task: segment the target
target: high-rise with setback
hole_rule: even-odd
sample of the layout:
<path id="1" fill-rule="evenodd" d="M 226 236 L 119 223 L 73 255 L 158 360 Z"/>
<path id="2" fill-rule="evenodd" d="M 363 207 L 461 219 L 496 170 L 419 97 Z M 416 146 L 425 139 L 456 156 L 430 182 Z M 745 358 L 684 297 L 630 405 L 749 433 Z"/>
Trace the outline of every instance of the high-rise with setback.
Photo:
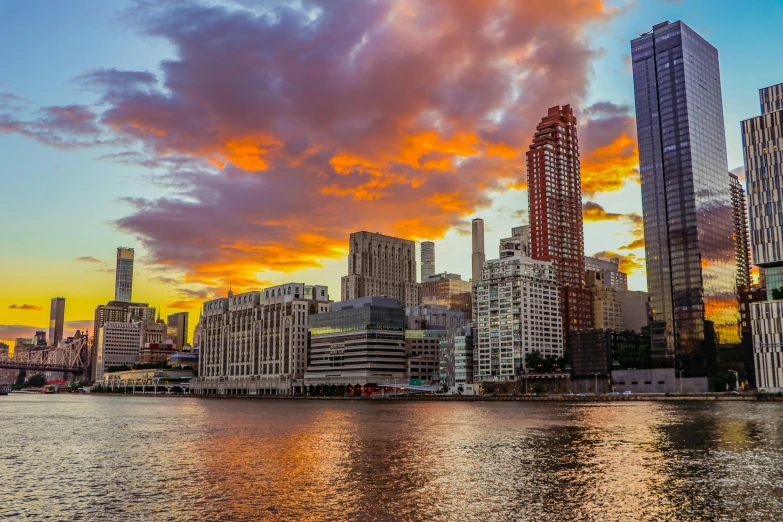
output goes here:
<path id="1" fill-rule="evenodd" d="M 577 120 L 570 105 L 551 107 L 546 115 L 537 126 L 533 141 L 527 153 L 529 196 L 530 234 L 530 251 L 533 259 L 552 262 L 557 275 L 557 282 L 560 287 L 564 335 L 567 339 L 568 332 L 592 328 L 592 299 L 584 284 L 584 248 L 580 164 L 577 131 Z"/>
<path id="2" fill-rule="evenodd" d="M 131 302 L 134 258 L 134 248 L 118 247 L 117 252 L 115 291 L 115 301 L 126 302 Z"/>
<path id="3" fill-rule="evenodd" d="M 656 25 L 631 43 L 648 281 L 653 320 L 660 334 L 652 347 L 653 360 L 660 366 L 678 366 L 692 375 L 705 374 L 709 367 L 705 340 L 711 341 L 713 329 L 719 343 L 735 343 L 739 341 L 737 326 L 739 319 L 736 290 L 731 194 L 727 163 L 718 51 L 683 22 L 667 22 Z"/>
<path id="4" fill-rule="evenodd" d="M 753 356 L 757 388 L 772 392 L 783 391 L 783 83 L 761 89 L 760 94 L 762 115 L 741 122 L 749 204 L 750 241 L 753 260 L 765 273 L 767 294 L 767 301 L 754 302 L 750 303 Z"/>
<path id="5" fill-rule="evenodd" d="M 414 241 L 368 232 L 362 231 L 351 234 L 348 261 L 348 275 L 341 278 L 341 296 L 343 301 L 367 297 L 388 297 L 399 300 L 403 306 L 417 306 L 420 302 L 420 289 L 416 279 L 416 249 Z"/>

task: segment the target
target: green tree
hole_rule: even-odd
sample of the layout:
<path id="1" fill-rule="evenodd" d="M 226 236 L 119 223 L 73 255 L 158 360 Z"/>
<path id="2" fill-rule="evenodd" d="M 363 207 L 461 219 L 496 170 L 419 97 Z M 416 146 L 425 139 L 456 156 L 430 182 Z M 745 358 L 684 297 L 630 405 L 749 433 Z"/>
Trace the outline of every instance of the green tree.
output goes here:
<path id="1" fill-rule="evenodd" d="M 541 383 L 536 383 L 532 388 L 532 393 L 540 394 L 546 392 L 546 387 Z"/>
<path id="2" fill-rule="evenodd" d="M 30 377 L 27 382 L 28 386 L 33 387 L 41 387 L 46 384 L 46 380 L 44 376 L 40 374 L 37 374 Z"/>

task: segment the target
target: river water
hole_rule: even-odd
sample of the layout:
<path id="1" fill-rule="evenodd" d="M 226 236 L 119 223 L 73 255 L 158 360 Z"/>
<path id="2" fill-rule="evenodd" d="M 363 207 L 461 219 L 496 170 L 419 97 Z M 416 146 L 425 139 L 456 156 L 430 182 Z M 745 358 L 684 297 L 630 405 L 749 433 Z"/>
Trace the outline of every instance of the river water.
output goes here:
<path id="1" fill-rule="evenodd" d="M 500 402 L 472 403 L 219 399 L 53 395 L 13 395 L 0 398 L 0 520 L 156 521 L 161 520 L 389 520 L 499 521 L 514 520 L 782 520 L 783 512 L 783 403 L 647 402 L 606 403 Z"/>

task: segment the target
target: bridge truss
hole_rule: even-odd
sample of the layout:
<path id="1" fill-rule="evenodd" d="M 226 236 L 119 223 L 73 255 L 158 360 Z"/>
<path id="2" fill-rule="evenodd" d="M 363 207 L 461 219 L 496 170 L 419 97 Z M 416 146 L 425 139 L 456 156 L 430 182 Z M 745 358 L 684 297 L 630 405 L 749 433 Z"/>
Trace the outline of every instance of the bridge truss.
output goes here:
<path id="1" fill-rule="evenodd" d="M 89 374 L 91 359 L 91 348 L 86 335 L 67 343 L 62 343 L 57 347 L 53 347 L 40 350 L 32 350 L 15 353 L 13 357 L 0 357 L 0 368 L 25 370 L 43 372 L 59 372 L 77 374 Z"/>

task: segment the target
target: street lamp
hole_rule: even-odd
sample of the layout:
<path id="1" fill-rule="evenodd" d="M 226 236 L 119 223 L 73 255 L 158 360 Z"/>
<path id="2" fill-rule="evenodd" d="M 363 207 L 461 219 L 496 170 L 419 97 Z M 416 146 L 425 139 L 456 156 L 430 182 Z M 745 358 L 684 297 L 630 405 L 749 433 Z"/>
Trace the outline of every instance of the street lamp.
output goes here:
<path id="1" fill-rule="evenodd" d="M 597 378 L 599 374 L 600 373 L 593 373 L 595 380 L 595 393 L 597 396 L 598 392 L 598 382 Z"/>
<path id="2" fill-rule="evenodd" d="M 682 373 L 686 370 L 677 370 L 675 371 L 679 373 L 680 387 L 680 393 L 682 396 L 683 392 L 683 388 L 682 377 Z"/>
<path id="3" fill-rule="evenodd" d="M 739 392 L 739 387 L 738 372 L 731 370 L 727 370 L 730 372 L 734 374 L 735 376 L 735 390 Z"/>

